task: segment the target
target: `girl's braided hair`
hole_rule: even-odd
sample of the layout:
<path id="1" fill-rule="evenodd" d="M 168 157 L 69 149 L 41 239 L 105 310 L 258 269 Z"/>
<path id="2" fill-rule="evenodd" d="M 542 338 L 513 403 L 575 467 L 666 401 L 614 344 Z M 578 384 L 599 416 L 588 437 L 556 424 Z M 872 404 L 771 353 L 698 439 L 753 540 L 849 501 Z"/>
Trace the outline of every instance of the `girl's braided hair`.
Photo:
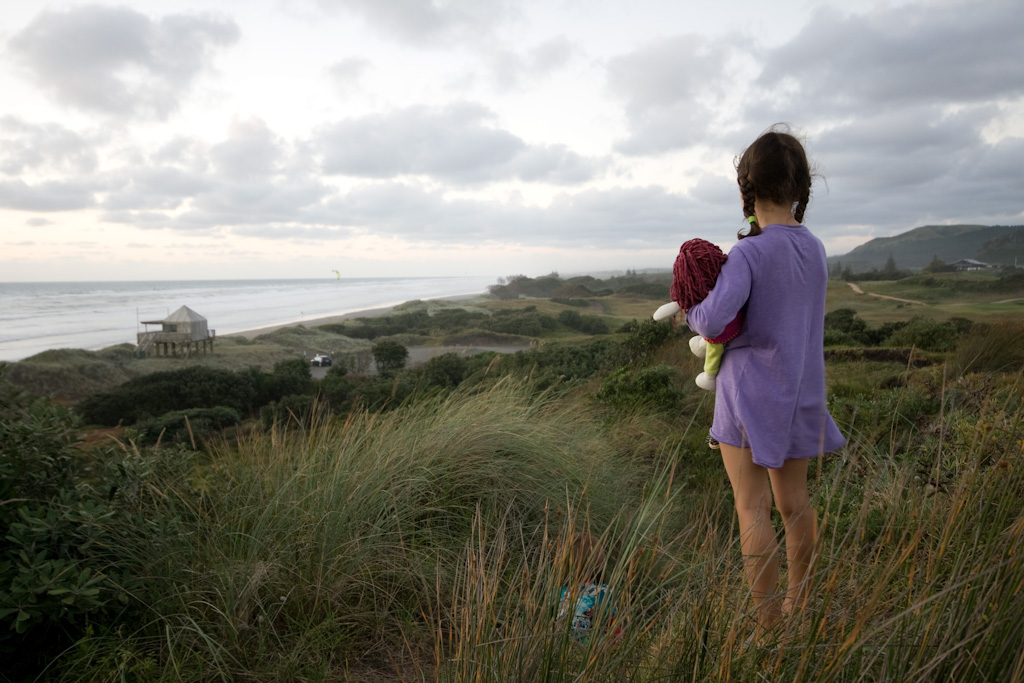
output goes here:
<path id="1" fill-rule="evenodd" d="M 763 228 L 754 220 L 749 220 L 754 214 L 755 200 L 760 199 L 783 205 L 792 204 L 794 218 L 801 223 L 811 194 L 812 173 L 805 151 L 799 139 L 790 133 L 787 125 L 777 124 L 763 134 L 741 154 L 736 162 L 737 178 L 741 193 L 744 215 L 749 221 L 749 233 L 744 234 L 741 230 L 738 234 L 739 239 L 760 234 Z"/>

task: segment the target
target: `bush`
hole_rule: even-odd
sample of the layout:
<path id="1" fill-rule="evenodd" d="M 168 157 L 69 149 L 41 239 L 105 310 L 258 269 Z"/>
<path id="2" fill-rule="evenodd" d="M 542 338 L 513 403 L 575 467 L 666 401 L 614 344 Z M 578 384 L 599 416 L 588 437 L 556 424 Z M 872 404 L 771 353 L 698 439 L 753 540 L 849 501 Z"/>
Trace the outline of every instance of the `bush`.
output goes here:
<path id="1" fill-rule="evenodd" d="M 638 369 L 622 367 L 613 372 L 604 379 L 596 396 L 598 400 L 608 405 L 622 409 L 630 409 L 642 408 L 659 411 L 673 411 L 678 409 L 682 392 L 676 385 L 678 372 L 666 364 Z"/>
<path id="2" fill-rule="evenodd" d="M 1007 319 L 992 323 L 977 323 L 970 330 L 958 343 L 952 360 L 953 366 L 960 376 L 968 372 L 1019 372 L 1024 366 L 1024 321 L 1011 319 Z"/>
<path id="3" fill-rule="evenodd" d="M 429 360 L 422 366 L 420 373 L 423 383 L 427 386 L 433 386 L 445 388 L 454 388 L 462 382 L 467 373 L 468 365 L 466 359 L 454 353 L 446 353 Z"/>
<path id="4" fill-rule="evenodd" d="M 96 395 L 81 402 L 76 409 L 90 423 L 111 426 L 119 424 L 131 425 L 144 418 L 162 415 L 172 411 L 225 406 L 244 414 L 250 413 L 255 407 L 258 395 L 258 387 L 254 385 L 255 377 L 252 372 L 239 373 L 208 367 L 197 366 L 179 370 L 153 373 L 132 379 L 112 391 Z"/>
<path id="5" fill-rule="evenodd" d="M 623 359 L 622 349 L 620 345 L 609 340 L 604 339 L 582 344 L 554 344 L 524 351 L 520 351 L 502 358 L 499 367 L 504 372 L 529 372 L 542 388 L 563 380 L 586 379 L 594 376 L 603 368 L 621 364 Z"/>
<path id="6" fill-rule="evenodd" d="M 52 655 L 71 644 L 91 617 L 105 609 L 114 599 L 128 600 L 116 572 L 109 569 L 103 538 L 106 520 L 113 514 L 104 498 L 94 495 L 93 490 L 77 483 L 78 461 L 74 454 L 75 419 L 62 407 L 13 389 L 0 375 L 0 529 L 4 529 L 0 541 L 0 656 L 4 661 L 4 678 L 32 680 Z"/>
<path id="7" fill-rule="evenodd" d="M 632 321 L 625 326 L 629 336 L 621 343 L 629 362 L 637 362 L 649 358 L 652 353 L 670 340 L 677 336 L 670 322 L 660 322 L 649 319 L 642 321 Z"/>
<path id="8" fill-rule="evenodd" d="M 885 342 L 887 346 L 912 346 L 926 351 L 945 352 L 952 351 L 963 334 L 961 324 L 949 322 L 943 323 L 927 318 L 919 317 L 914 317 L 903 327 L 895 331 Z"/>
<path id="9" fill-rule="evenodd" d="M 159 441 L 163 443 L 188 443 L 194 447 L 227 427 L 239 424 L 243 420 L 237 410 L 221 406 L 213 408 L 201 408 L 170 412 L 155 418 L 149 418 L 136 423 L 136 428 L 141 436 L 141 444 L 154 445 Z"/>
<path id="10" fill-rule="evenodd" d="M 383 373 L 392 373 L 403 368 L 409 355 L 408 350 L 405 346 L 397 342 L 391 341 L 382 341 L 372 347 L 372 352 L 378 372 Z"/>
<path id="11" fill-rule="evenodd" d="M 261 422 L 265 429 L 270 429 L 276 424 L 309 427 L 312 423 L 316 401 L 316 396 L 302 394 L 282 397 L 280 401 L 272 402 L 261 408 L 260 415 Z"/>
<path id="12" fill-rule="evenodd" d="M 560 313 L 558 317 L 558 322 L 572 329 L 588 334 L 607 334 L 609 330 L 606 323 L 600 317 L 588 315 L 582 315 L 576 311 L 572 310 L 565 310 Z"/>
<path id="13" fill-rule="evenodd" d="M 528 307 L 522 310 L 500 311 L 490 318 L 480 323 L 481 328 L 493 332 L 523 336 L 536 337 L 542 336 L 545 332 L 554 330 L 557 326 L 556 320 L 551 316 L 536 312 L 535 307 Z"/>

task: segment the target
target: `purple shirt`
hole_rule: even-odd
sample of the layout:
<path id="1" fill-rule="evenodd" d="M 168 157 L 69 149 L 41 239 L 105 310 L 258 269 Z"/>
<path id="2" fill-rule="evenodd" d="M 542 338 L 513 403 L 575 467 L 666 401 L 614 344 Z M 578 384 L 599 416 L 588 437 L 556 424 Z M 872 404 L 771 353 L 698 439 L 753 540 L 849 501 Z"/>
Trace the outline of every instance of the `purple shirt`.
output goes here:
<path id="1" fill-rule="evenodd" d="M 828 412 L 826 398 L 823 338 L 827 269 L 824 245 L 804 226 L 770 225 L 758 236 L 741 239 L 731 250 L 711 293 L 687 312 L 687 325 L 705 338 L 715 338 L 744 306 L 747 315 L 741 333 L 728 344 L 717 379 L 715 410 L 711 435 L 722 443 L 752 449 L 754 463 L 770 468 L 779 468 L 787 458 L 810 458 L 842 447 L 846 442 Z"/>

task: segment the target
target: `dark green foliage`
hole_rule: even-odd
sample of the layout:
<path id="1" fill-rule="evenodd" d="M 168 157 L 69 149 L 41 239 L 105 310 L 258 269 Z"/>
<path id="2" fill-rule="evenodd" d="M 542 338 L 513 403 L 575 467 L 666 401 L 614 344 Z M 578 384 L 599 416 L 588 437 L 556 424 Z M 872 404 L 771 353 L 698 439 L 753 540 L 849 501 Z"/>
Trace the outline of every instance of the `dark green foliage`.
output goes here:
<path id="1" fill-rule="evenodd" d="M 102 498 L 77 482 L 78 461 L 73 452 L 75 425 L 73 417 L 62 407 L 16 390 L 0 376 L 0 530 L 0 649 L 4 676 L 11 680 L 34 676 L 52 654 L 67 646 L 89 617 L 105 609 L 112 599 L 127 599 L 108 569 L 102 541 L 103 521 L 113 514 Z"/>
<path id="2" fill-rule="evenodd" d="M 225 406 L 244 414 L 250 413 L 254 408 L 258 396 L 252 373 L 237 373 L 226 370 L 198 366 L 177 370 L 155 373 L 132 379 L 111 391 L 91 397 L 81 402 L 77 408 L 87 422 L 110 426 L 121 424 L 130 425 L 145 417 L 158 416 L 171 411 Z"/>
<path id="3" fill-rule="evenodd" d="M 957 341 L 971 329 L 972 322 L 966 319 L 955 317 L 944 323 L 924 318 L 916 317 L 908 321 L 885 323 L 876 329 L 869 328 L 864 320 L 856 316 L 854 309 L 842 308 L 827 313 L 825 317 L 825 346 L 877 346 L 883 344 L 887 346 L 913 346 L 922 350 L 942 352 L 953 350 Z"/>
<path id="4" fill-rule="evenodd" d="M 456 332 L 474 327 L 489 316 L 486 313 L 455 308 L 438 310 L 431 315 L 425 310 L 410 311 L 372 317 L 360 318 L 355 323 L 337 323 L 320 326 L 320 329 L 354 338 L 370 340 L 400 334 L 413 334 L 426 336 Z"/>
<path id="5" fill-rule="evenodd" d="M 854 309 L 842 308 L 830 312 L 825 315 L 824 324 L 826 336 L 825 345 L 841 345 L 864 344 L 868 343 L 867 322 L 856 316 Z"/>
<path id="6" fill-rule="evenodd" d="M 628 284 L 617 290 L 622 294 L 630 294 L 656 300 L 668 300 L 669 296 L 669 286 L 663 282 L 640 282 L 636 283 Z"/>
<path id="7" fill-rule="evenodd" d="M 628 323 L 624 331 L 628 331 L 628 338 L 621 343 L 629 362 L 636 362 L 649 357 L 651 353 L 664 344 L 677 336 L 670 322 L 659 322 L 649 319 L 641 321 L 632 321 Z"/>
<path id="8" fill-rule="evenodd" d="M 454 353 L 446 353 L 429 360 L 423 365 L 420 371 L 421 379 L 426 386 L 432 386 L 444 388 L 453 388 L 459 385 L 465 377 L 469 366 L 466 359 Z"/>
<path id="9" fill-rule="evenodd" d="M 269 429 L 275 424 L 282 424 L 290 426 L 298 425 L 308 427 L 312 421 L 316 397 L 308 394 L 286 395 L 278 401 L 272 402 L 262 407 L 260 411 L 260 418 L 264 428 Z"/>
<path id="10" fill-rule="evenodd" d="M 141 420 L 135 425 L 140 435 L 141 443 L 149 445 L 155 444 L 159 441 L 166 444 L 177 443 L 200 444 L 226 427 L 237 425 L 243 420 L 237 410 L 221 406 L 213 408 L 199 408 L 168 412 L 158 417 Z"/>
<path id="11" fill-rule="evenodd" d="M 923 273 L 931 273 L 954 272 L 956 269 L 952 266 L 947 264 L 935 254 L 932 260 L 920 271 Z"/>
<path id="12" fill-rule="evenodd" d="M 348 373 L 348 369 L 345 362 L 340 359 L 335 359 L 333 365 L 326 371 L 325 377 L 342 377 Z"/>
<path id="13" fill-rule="evenodd" d="M 529 306 L 518 310 L 506 310 L 500 311 L 487 320 L 481 321 L 480 328 L 493 332 L 523 336 L 538 337 L 557 328 L 557 321 L 551 316 L 537 312 L 536 307 Z"/>
<path id="14" fill-rule="evenodd" d="M 1024 321 L 1011 319 L 1001 321 L 975 324 L 958 343 L 953 359 L 953 367 L 958 375 L 970 372 L 1019 372 L 1024 366 Z"/>
<path id="15" fill-rule="evenodd" d="M 490 294 L 498 299 L 509 300 L 523 297 L 538 298 L 579 298 L 583 296 L 606 296 L 615 292 L 625 293 L 658 300 L 667 299 L 669 287 L 671 283 L 671 273 L 641 274 L 627 270 L 626 274 L 602 280 L 589 276 L 576 277 L 565 280 L 560 279 L 555 273 L 535 280 L 520 274 L 499 279 L 498 284 L 489 287 Z"/>
<path id="16" fill-rule="evenodd" d="M 560 313 L 558 317 L 558 322 L 574 330 L 593 335 L 600 334 L 607 334 L 609 331 L 607 325 L 604 320 L 597 316 L 583 315 L 573 310 L 565 310 Z"/>
<path id="17" fill-rule="evenodd" d="M 614 371 L 603 380 L 596 397 L 599 401 L 617 408 L 630 410 L 638 408 L 660 411 L 671 411 L 678 410 L 682 392 L 676 385 L 678 372 L 665 364 L 640 368 L 622 367 Z"/>
<path id="18" fill-rule="evenodd" d="M 375 344 L 372 348 L 372 352 L 378 372 L 383 373 L 392 373 L 403 368 L 408 358 L 408 349 L 403 345 L 397 342 L 385 340 Z"/>
<path id="19" fill-rule="evenodd" d="M 501 358 L 499 368 L 502 373 L 514 372 L 518 373 L 527 372 L 538 382 L 538 386 L 543 388 L 563 380 L 584 379 L 592 377 L 604 368 L 620 365 L 624 358 L 621 345 L 610 340 L 602 339 L 585 344 L 553 344 L 515 353 Z"/>
<path id="20" fill-rule="evenodd" d="M 349 383 L 349 393 L 345 402 L 340 405 L 331 404 L 331 408 L 334 412 L 343 414 L 354 408 L 364 408 L 370 411 L 377 411 L 394 408 L 400 405 L 413 394 L 414 386 L 410 378 L 403 374 L 395 376 L 388 375 L 372 376 L 354 376 L 345 378 Z"/>
<path id="21" fill-rule="evenodd" d="M 586 299 L 570 298 L 556 297 L 552 297 L 551 301 L 558 304 L 576 307 L 587 307 L 590 305 L 590 301 Z"/>
<path id="22" fill-rule="evenodd" d="M 959 339 L 964 335 L 962 323 L 950 322 L 942 323 L 928 318 L 914 317 L 906 325 L 895 331 L 888 338 L 885 343 L 889 346 L 911 346 L 928 351 L 945 352 L 954 350 Z"/>

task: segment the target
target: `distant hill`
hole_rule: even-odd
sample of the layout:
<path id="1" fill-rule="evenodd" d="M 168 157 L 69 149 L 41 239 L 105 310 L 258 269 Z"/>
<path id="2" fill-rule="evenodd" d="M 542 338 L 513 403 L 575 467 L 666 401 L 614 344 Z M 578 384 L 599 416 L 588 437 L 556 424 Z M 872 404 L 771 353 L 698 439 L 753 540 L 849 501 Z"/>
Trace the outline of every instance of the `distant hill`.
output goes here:
<path id="1" fill-rule="evenodd" d="M 882 269 L 891 255 L 899 269 L 915 270 L 925 267 L 935 256 L 947 263 L 969 258 L 996 265 L 1013 265 L 1016 257 L 1018 265 L 1024 265 L 1024 225 L 1009 226 L 955 225 L 936 225 L 919 227 L 898 235 L 873 239 L 843 255 L 828 257 L 829 265 L 840 261 L 844 268 L 848 266 L 855 272 L 869 271 L 875 268 Z"/>

